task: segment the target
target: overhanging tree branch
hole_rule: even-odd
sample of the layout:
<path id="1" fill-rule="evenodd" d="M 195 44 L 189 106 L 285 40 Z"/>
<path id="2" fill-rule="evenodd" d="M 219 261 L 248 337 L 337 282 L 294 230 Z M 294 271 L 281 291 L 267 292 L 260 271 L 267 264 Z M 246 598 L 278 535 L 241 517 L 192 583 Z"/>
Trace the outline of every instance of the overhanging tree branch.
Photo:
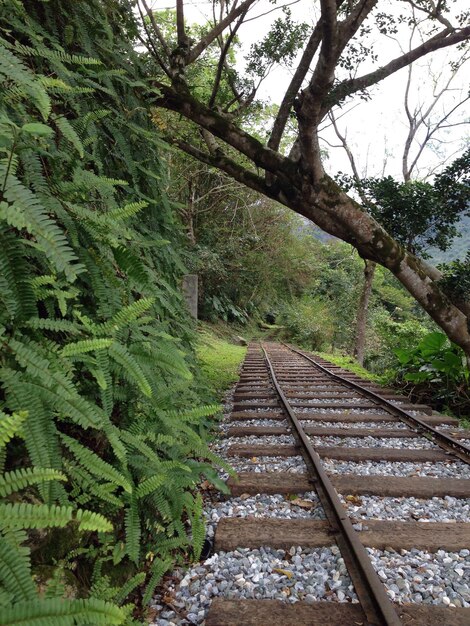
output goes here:
<path id="1" fill-rule="evenodd" d="M 292 177 L 292 183 L 296 175 L 296 167 L 289 159 L 266 147 L 259 141 L 238 127 L 222 115 L 210 109 L 195 99 L 191 94 L 178 92 L 171 87 L 157 82 L 156 86 L 162 95 L 154 101 L 156 105 L 181 114 L 185 117 L 206 129 L 214 135 L 228 144 L 250 159 L 256 166 L 275 173 Z"/>
<path id="2" fill-rule="evenodd" d="M 238 163 L 224 155 L 221 151 L 211 154 L 203 151 L 186 141 L 176 137 L 164 136 L 164 140 L 169 144 L 177 147 L 182 150 L 187 154 L 199 161 L 223 171 L 236 180 L 250 188 L 274 199 L 278 199 L 277 195 L 273 193 L 266 185 L 263 178 L 241 166 Z"/>
<path id="3" fill-rule="evenodd" d="M 365 89 L 377 83 L 429 53 L 467 40 L 470 36 L 470 25 L 457 31 L 449 33 L 449 28 L 445 29 L 419 46 L 395 59 L 382 67 L 361 77 L 345 81 L 336 86 L 332 92 L 327 106 L 325 109 L 325 113 L 336 104 L 345 98 L 357 92 Z"/>

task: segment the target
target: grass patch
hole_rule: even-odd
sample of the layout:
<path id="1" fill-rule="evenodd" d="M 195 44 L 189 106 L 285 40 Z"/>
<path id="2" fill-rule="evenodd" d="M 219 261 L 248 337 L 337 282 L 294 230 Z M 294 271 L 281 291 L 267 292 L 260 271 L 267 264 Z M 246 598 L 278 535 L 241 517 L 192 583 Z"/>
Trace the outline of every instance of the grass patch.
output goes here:
<path id="1" fill-rule="evenodd" d="M 359 364 L 353 357 L 321 352 L 314 352 L 319 356 L 329 361 L 334 364 L 354 373 L 363 378 L 380 384 L 384 384 L 384 377 L 381 375 L 371 373 Z"/>
<path id="2" fill-rule="evenodd" d="M 244 358 L 247 350 L 246 346 L 235 345 L 231 343 L 228 337 L 216 336 L 208 324 L 203 324 L 198 331 L 199 339 L 196 351 L 204 381 L 207 385 L 211 394 L 219 401 L 221 400 L 224 392 L 238 380 L 239 374 L 238 372 L 240 365 Z"/>

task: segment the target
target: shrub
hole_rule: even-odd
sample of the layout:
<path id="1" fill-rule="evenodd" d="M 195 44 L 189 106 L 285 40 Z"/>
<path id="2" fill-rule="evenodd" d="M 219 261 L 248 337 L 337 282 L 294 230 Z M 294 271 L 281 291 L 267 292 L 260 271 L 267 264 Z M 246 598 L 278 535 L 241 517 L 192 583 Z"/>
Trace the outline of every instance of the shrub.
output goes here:
<path id="1" fill-rule="evenodd" d="M 406 349 L 396 349 L 395 353 L 400 361 L 400 367 L 398 371 L 398 378 L 412 385 L 415 393 L 421 396 L 426 396 L 436 401 L 442 406 L 448 406 L 463 415 L 465 409 L 470 408 L 470 397 L 468 386 L 470 376 L 464 352 L 456 345 L 450 342 L 444 334 L 438 332 L 434 332 L 425 336 L 416 346 Z"/>
<path id="2" fill-rule="evenodd" d="M 319 299 L 315 299 L 311 297 L 306 296 L 301 299 L 295 300 L 291 303 L 283 306 L 281 310 L 280 322 L 284 328 L 285 338 L 297 343 L 311 350 L 321 350 L 327 348 L 331 343 L 334 332 L 334 325 L 331 315 L 331 310 L 330 305 Z"/>

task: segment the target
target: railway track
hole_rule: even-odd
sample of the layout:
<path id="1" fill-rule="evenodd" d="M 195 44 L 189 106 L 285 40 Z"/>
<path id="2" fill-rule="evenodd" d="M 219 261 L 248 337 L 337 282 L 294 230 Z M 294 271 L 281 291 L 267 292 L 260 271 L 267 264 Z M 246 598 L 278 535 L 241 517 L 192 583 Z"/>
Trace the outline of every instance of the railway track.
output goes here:
<path id="1" fill-rule="evenodd" d="M 469 436 L 453 418 L 435 414 L 425 405 L 412 404 L 392 390 L 382 389 L 318 358 L 280 344 L 250 345 L 233 398 L 233 409 L 224 427 L 224 439 L 218 450 L 232 463 L 238 474 L 227 479 L 231 498 L 206 504 L 209 527 L 214 536 L 214 555 L 180 578 L 170 590 L 175 596 L 159 625 L 201 623 L 211 626 L 325 625 L 340 626 L 367 625 L 470 626 L 470 459 Z"/>

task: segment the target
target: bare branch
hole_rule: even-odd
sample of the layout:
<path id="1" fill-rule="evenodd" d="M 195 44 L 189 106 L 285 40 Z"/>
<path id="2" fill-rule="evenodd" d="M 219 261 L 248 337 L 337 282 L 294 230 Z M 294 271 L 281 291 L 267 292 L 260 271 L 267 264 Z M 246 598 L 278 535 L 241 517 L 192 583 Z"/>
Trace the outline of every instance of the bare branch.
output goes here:
<path id="1" fill-rule="evenodd" d="M 155 33 L 166 56 L 169 57 L 170 53 L 169 48 L 161 31 L 155 19 L 154 13 L 149 7 L 146 0 L 142 0 L 142 3 L 150 20 L 150 22 Z"/>
<path id="2" fill-rule="evenodd" d="M 184 0 L 176 0 L 176 15 L 177 37 L 178 47 L 183 47 L 187 45 L 187 37 L 185 32 L 184 13 Z"/>
<path id="3" fill-rule="evenodd" d="M 174 145 L 199 161 L 223 171 L 236 180 L 250 188 L 274 199 L 278 199 L 265 184 L 263 178 L 244 168 L 234 161 L 222 154 L 212 155 L 203 151 L 186 141 L 170 136 L 165 136 L 164 139 L 169 145 Z"/>
<path id="4" fill-rule="evenodd" d="M 304 52 L 281 103 L 277 116 L 274 123 L 268 145 L 272 149 L 277 150 L 279 146 L 294 100 L 298 93 L 310 67 L 310 65 L 321 41 L 322 33 L 321 22 L 318 22 L 313 30 Z"/>
<path id="5" fill-rule="evenodd" d="M 333 124 L 334 129 L 337 136 L 341 142 L 342 146 L 346 153 L 352 169 L 354 178 L 357 184 L 357 190 L 360 198 L 363 205 L 367 205 L 368 203 L 367 199 L 360 184 L 361 180 L 357 167 L 354 156 L 348 144 L 346 139 L 346 135 L 342 135 L 340 131 L 332 111 L 330 111 L 329 116 Z"/>
<path id="6" fill-rule="evenodd" d="M 262 18 L 274 12 L 299 3 L 302 0 L 294 0 L 291 2 L 287 3 L 280 6 L 276 6 L 273 8 L 265 12 L 258 15 L 254 15 L 254 16 L 244 21 L 246 22 L 243 23 L 248 23 Z"/>
<path id="7" fill-rule="evenodd" d="M 225 43 L 222 47 L 221 54 L 218 63 L 216 74 L 210 99 L 208 105 L 212 108 L 215 102 L 221 79 L 223 70 L 226 65 L 227 54 L 239 28 L 242 24 L 248 9 L 242 13 L 234 27 L 231 31 Z"/>
<path id="8" fill-rule="evenodd" d="M 324 112 L 325 113 L 335 104 L 346 97 L 351 95 L 358 91 L 363 90 L 375 84 L 433 51 L 457 44 L 470 38 L 470 25 L 457 31 L 451 32 L 447 28 L 441 31 L 433 37 L 410 51 L 393 60 L 386 65 L 361 77 L 344 81 L 337 86 L 332 92 L 336 97 L 332 98 Z"/>
<path id="9" fill-rule="evenodd" d="M 360 26 L 364 21 L 376 5 L 379 0 L 364 0 L 358 2 L 349 15 L 344 21 L 339 24 L 339 37 L 342 43 L 342 50 L 355 34 Z"/>
<path id="10" fill-rule="evenodd" d="M 190 49 L 185 58 L 185 64 L 188 65 L 194 62 L 208 47 L 231 23 L 243 13 L 248 11 L 248 9 L 258 0 L 245 0 L 241 4 L 237 6 L 228 13 L 226 17 L 213 27 L 211 31 L 204 36 L 199 42 Z"/>
<path id="11" fill-rule="evenodd" d="M 151 36 L 148 29 L 143 12 L 139 3 L 138 6 L 138 10 L 142 21 L 143 27 L 146 33 L 148 41 L 146 42 L 139 34 L 139 40 L 148 48 L 155 58 L 158 64 L 169 78 L 171 77 L 170 73 L 160 54 L 155 46 Z"/>

